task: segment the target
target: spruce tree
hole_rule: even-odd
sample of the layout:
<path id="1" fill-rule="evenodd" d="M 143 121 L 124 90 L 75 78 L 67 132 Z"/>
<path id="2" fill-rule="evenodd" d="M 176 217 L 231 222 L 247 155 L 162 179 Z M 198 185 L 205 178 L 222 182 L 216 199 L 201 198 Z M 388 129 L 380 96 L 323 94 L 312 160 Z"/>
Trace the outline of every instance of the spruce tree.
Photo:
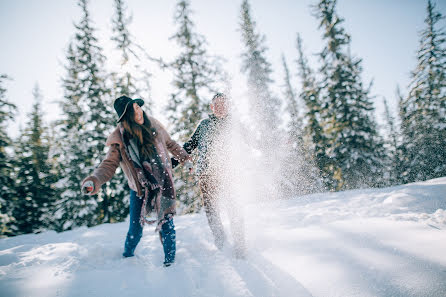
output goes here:
<path id="1" fill-rule="evenodd" d="M 272 89 L 273 80 L 271 77 L 272 71 L 271 64 L 267 59 L 266 53 L 268 49 L 266 45 L 265 36 L 257 31 L 257 25 L 251 14 L 251 7 L 248 1 L 244 0 L 241 5 L 240 18 L 240 30 L 243 49 L 241 54 L 242 60 L 241 71 L 247 76 L 248 98 L 249 107 L 252 119 L 256 128 L 255 135 L 257 137 L 256 148 L 261 154 L 261 158 L 255 161 L 257 165 L 265 171 L 257 173 L 269 182 L 263 184 L 264 188 L 259 189 L 260 195 L 263 195 L 264 199 L 270 199 L 277 194 L 277 188 L 282 186 L 286 182 L 287 178 L 282 172 L 283 156 L 286 135 L 284 130 L 279 128 L 282 119 L 279 114 L 281 106 L 281 102 L 278 97 L 273 94 Z"/>
<path id="2" fill-rule="evenodd" d="M 302 109 L 298 101 L 298 97 L 292 85 L 290 72 L 284 56 L 282 54 L 282 62 L 285 76 L 284 79 L 284 97 L 287 104 L 287 108 L 290 118 L 288 125 L 288 138 L 286 152 L 286 157 L 282 166 L 287 177 L 283 182 L 281 188 L 285 195 L 290 197 L 314 192 L 321 186 L 317 170 L 313 163 L 313 159 L 308 146 L 304 141 L 303 132 L 303 120 L 301 115 Z"/>
<path id="3" fill-rule="evenodd" d="M 112 107 L 114 99 L 112 91 L 108 86 L 108 82 L 109 76 L 106 72 L 104 62 L 106 57 L 102 54 L 102 50 L 95 35 L 96 29 L 93 28 L 87 7 L 87 0 L 79 0 L 79 4 L 84 14 L 79 26 L 76 26 L 78 30 L 76 36 L 77 46 L 77 50 L 80 54 L 79 62 L 84 66 L 83 71 L 84 81 L 83 79 L 84 90 L 83 99 L 87 104 L 85 137 L 87 137 L 87 151 L 90 155 L 93 162 L 91 169 L 95 168 L 105 156 L 108 149 L 105 146 L 105 141 L 107 137 L 113 130 L 116 126 L 116 115 Z M 124 220 L 128 213 L 127 201 L 128 199 L 127 184 L 123 177 L 123 174 L 119 174 L 102 186 L 102 190 L 95 198 L 98 203 L 98 207 L 95 214 L 95 224 L 119 222 Z"/>
<path id="4" fill-rule="evenodd" d="M 251 15 L 251 7 L 248 1 L 244 0 L 241 6 L 241 17 L 240 28 L 244 50 L 242 54 L 242 72 L 247 74 L 249 91 L 250 105 L 255 117 L 256 123 L 260 125 L 261 137 L 267 148 L 272 147 L 276 133 L 272 132 L 280 125 L 280 117 L 279 115 L 281 103 L 279 99 L 273 95 L 271 88 L 273 81 L 271 77 L 272 71 L 271 64 L 267 59 L 266 54 L 268 49 L 265 43 L 265 36 L 257 32 L 256 24 Z"/>
<path id="5" fill-rule="evenodd" d="M 282 53 L 282 64 L 284 72 L 284 97 L 286 100 L 288 113 L 289 111 L 290 120 L 288 124 L 289 130 L 293 140 L 296 143 L 303 143 L 302 134 L 303 136 L 303 121 L 300 113 L 299 106 L 298 98 L 294 89 L 291 82 L 291 77 L 289 69 L 284 55 Z"/>
<path id="6" fill-rule="evenodd" d="M 387 177 L 387 183 L 390 185 L 395 185 L 399 183 L 400 179 L 400 174 L 399 176 L 401 165 L 401 157 L 399 153 L 399 143 L 398 139 L 399 137 L 398 132 L 396 126 L 395 119 L 390 110 L 387 101 L 384 97 L 384 115 L 387 133 L 387 137 L 384 142 L 387 153 L 385 158 L 387 167 L 386 169 Z"/>
<path id="7" fill-rule="evenodd" d="M 34 103 L 29 117 L 29 121 L 16 142 L 16 168 L 17 186 L 16 195 L 13 200 L 13 214 L 15 221 L 13 228 L 15 234 L 21 234 L 44 231 L 52 227 L 52 216 L 50 215 L 52 211 L 57 192 L 54 187 L 57 177 L 53 169 L 53 161 L 50 156 L 50 140 L 49 131 L 43 121 L 42 98 L 37 84 L 33 91 Z"/>
<path id="8" fill-rule="evenodd" d="M 80 184 L 84 177 L 91 173 L 89 169 L 85 169 L 85 165 L 92 164 L 93 161 L 85 149 L 87 140 L 83 132 L 85 128 L 85 119 L 84 115 L 87 109 L 82 98 L 83 94 L 81 78 L 82 72 L 73 44 L 70 44 L 67 51 L 67 58 L 68 62 L 65 67 L 67 74 L 63 79 L 64 99 L 60 103 L 62 111 L 62 118 L 57 122 L 56 129 L 57 139 L 56 156 L 58 160 L 60 179 L 57 184 L 61 194 L 60 199 L 56 202 L 55 217 L 57 221 L 57 230 L 60 231 L 68 230 L 74 227 L 84 225 L 87 221 L 90 225 L 94 225 L 93 215 L 97 209 L 97 204 L 93 197 L 87 196 L 83 196 L 80 190 Z"/>
<path id="9" fill-rule="evenodd" d="M 383 166 L 382 162 L 384 154 L 382 140 L 377 131 L 376 123 L 374 119 L 374 109 L 370 92 L 370 87 L 364 87 L 361 78 L 362 68 L 360 59 L 352 57 L 349 51 L 350 37 L 341 25 L 343 21 L 335 12 L 336 0 L 321 0 L 315 8 L 315 15 L 320 21 L 319 28 L 323 30 L 323 37 L 326 44 L 320 55 L 322 66 L 320 70 L 321 76 L 321 91 L 320 95 L 322 106 L 321 115 L 323 129 L 328 141 L 327 154 L 333 161 L 333 165 L 330 169 L 333 173 L 333 177 L 336 183 L 333 188 L 337 190 L 356 188 L 367 186 L 378 186 L 382 184 Z"/>
<path id="10" fill-rule="evenodd" d="M 67 74 L 63 80 L 64 98 L 62 102 L 63 118 L 59 126 L 61 139 L 59 146 L 61 151 L 59 161 L 63 164 L 62 177 L 58 184 L 64 190 L 58 205 L 57 217 L 61 219 L 60 228 L 67 229 L 82 225 L 91 226 L 106 222 L 110 222 L 123 220 L 127 210 L 121 206 L 116 215 L 112 201 L 124 199 L 122 195 L 121 185 L 124 181 L 115 179 L 103 185 L 100 194 L 93 196 L 86 196 L 81 193 L 80 184 L 85 177 L 92 173 L 94 169 L 106 155 L 105 140 L 116 124 L 112 106 L 111 92 L 107 85 L 108 77 L 104 68 L 104 62 L 105 58 L 98 43 L 87 6 L 87 0 L 79 0 L 78 4 L 82 10 L 82 18 L 79 23 L 75 24 L 76 32 L 67 52 L 68 65 L 66 66 Z M 116 220 L 113 216 L 119 216 Z"/>
<path id="11" fill-rule="evenodd" d="M 9 226 L 15 222 L 12 215 L 12 208 L 13 204 L 12 200 L 15 195 L 15 183 L 13 171 L 14 171 L 14 161 L 11 155 L 12 145 L 12 141 L 7 132 L 8 130 L 8 122 L 14 119 L 14 116 L 17 108 L 14 104 L 10 103 L 6 96 L 6 87 L 4 86 L 5 80 L 9 79 L 7 75 L 2 74 L 0 77 L 0 237 L 5 236 L 14 235 Z"/>
<path id="12" fill-rule="evenodd" d="M 126 16 L 126 10 L 127 8 L 122 0 L 115 0 L 114 3 L 115 13 L 112 19 L 112 27 L 114 35 L 110 39 L 116 43 L 116 48 L 121 51 L 121 64 L 124 65 L 128 63 L 130 59 L 130 55 L 136 56 L 135 52 L 131 49 L 132 41 L 132 37 L 128 29 L 128 25 L 132 22 L 132 17 Z"/>
<path id="13" fill-rule="evenodd" d="M 217 88 L 223 80 L 224 74 L 220 66 L 222 59 L 208 54 L 205 37 L 195 32 L 195 26 L 191 18 L 190 2 L 187 0 L 182 0 L 177 3 L 174 18 L 177 28 L 177 32 L 170 38 L 176 42 L 180 49 L 180 52 L 173 62 L 169 63 L 169 67 L 173 72 L 174 77 L 173 82 L 174 92 L 171 94 L 167 109 L 169 118 L 174 136 L 181 141 L 186 141 L 191 136 L 201 119 L 208 116 L 210 99 L 217 90 Z M 201 208 L 200 196 L 196 178 L 190 175 L 179 167 L 175 172 L 175 182 L 179 199 L 185 208 L 183 212 L 194 212 Z"/>
<path id="14" fill-rule="evenodd" d="M 135 42 L 134 37 L 130 32 L 129 27 L 132 21 L 132 17 L 127 15 L 127 7 L 123 0 L 114 0 L 114 15 L 112 19 L 112 28 L 113 34 L 111 38 L 115 45 L 115 49 L 120 52 L 120 64 L 117 73 L 112 73 L 114 84 L 113 91 L 113 98 L 117 98 L 121 95 L 125 95 L 134 98 L 142 98 L 145 102 L 144 109 L 150 113 L 152 104 L 150 97 L 150 73 L 143 65 L 146 61 L 140 57 L 145 55 L 145 51 Z"/>
<path id="15" fill-rule="evenodd" d="M 408 155 L 405 174 L 405 182 L 424 180 L 446 175 L 446 56 L 446 33 L 440 22 L 445 18 L 438 10 L 432 2 L 428 0 L 427 7 L 427 15 L 425 21 L 426 26 L 420 35 L 420 46 L 417 54 L 418 62 L 416 67 L 412 74 L 412 80 L 409 86 L 408 96 L 401 102 L 402 126 L 401 128 L 404 136 L 404 145 Z"/>
<path id="16" fill-rule="evenodd" d="M 397 149 L 397 153 L 400 158 L 399 163 L 399 167 L 396 168 L 397 174 L 399 178 L 399 183 L 403 184 L 409 182 L 409 172 L 410 160 L 413 159 L 411 155 L 412 151 L 410 148 L 410 142 L 408 145 L 406 134 L 403 127 L 407 127 L 408 118 L 406 118 L 407 113 L 407 109 L 404 103 L 405 99 L 401 92 L 398 86 L 397 88 L 398 112 L 400 123 L 399 129 L 400 131 L 400 136 L 398 145 Z"/>
<path id="17" fill-rule="evenodd" d="M 171 98 L 168 105 L 169 117 L 170 121 L 173 125 L 174 133 L 179 136 L 180 140 L 186 140 L 192 133 L 200 120 L 207 116 L 209 109 L 210 98 L 215 93 L 224 74 L 221 68 L 221 58 L 215 57 L 209 55 L 206 47 L 207 42 L 204 36 L 195 32 L 195 26 L 191 18 L 190 0 L 182 0 L 177 3 L 174 20 L 178 27 L 176 33 L 170 38 L 176 42 L 180 49 L 180 52 L 173 62 L 169 64 L 170 68 L 174 73 L 173 85 L 175 91 L 171 94 Z"/>
<path id="18" fill-rule="evenodd" d="M 303 50 L 302 39 L 298 33 L 296 43 L 299 56 L 297 62 L 299 76 L 302 84 L 299 96 L 304 103 L 305 107 L 304 118 L 305 125 L 303 133 L 305 142 L 307 145 L 321 177 L 325 185 L 328 189 L 332 189 L 332 165 L 326 151 L 328 145 L 328 141 L 324 133 L 321 122 L 321 113 L 322 109 L 320 101 L 320 88 L 316 80 L 313 70 L 309 67 L 307 58 L 305 56 Z"/>

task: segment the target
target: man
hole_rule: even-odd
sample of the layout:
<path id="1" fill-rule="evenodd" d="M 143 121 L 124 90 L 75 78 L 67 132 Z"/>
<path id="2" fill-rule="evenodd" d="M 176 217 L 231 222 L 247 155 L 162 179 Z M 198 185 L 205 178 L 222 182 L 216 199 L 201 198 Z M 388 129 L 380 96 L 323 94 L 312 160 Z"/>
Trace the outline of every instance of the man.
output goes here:
<path id="1" fill-rule="evenodd" d="M 201 121 L 191 137 L 182 147 L 190 154 L 196 149 L 198 153 L 198 157 L 196 170 L 202 195 L 202 200 L 210 228 L 214 237 L 216 246 L 221 250 L 225 244 L 226 238 L 220 216 L 219 205 L 222 201 L 227 207 L 230 220 L 232 233 L 234 241 L 234 253 L 237 258 L 244 258 L 245 254 L 244 224 L 237 201 L 228 193 L 228 189 L 231 185 L 228 167 L 225 163 L 228 159 L 225 155 L 228 151 L 227 143 L 230 136 L 231 122 L 227 97 L 221 93 L 217 93 L 212 99 L 210 106 L 212 113 L 209 117 Z"/>

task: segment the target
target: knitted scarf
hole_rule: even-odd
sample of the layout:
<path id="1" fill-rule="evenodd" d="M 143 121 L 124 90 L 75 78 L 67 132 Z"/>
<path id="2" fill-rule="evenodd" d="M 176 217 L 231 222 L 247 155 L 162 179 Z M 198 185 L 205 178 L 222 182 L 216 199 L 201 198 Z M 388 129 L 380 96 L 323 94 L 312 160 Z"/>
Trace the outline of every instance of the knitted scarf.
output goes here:
<path id="1" fill-rule="evenodd" d="M 121 125 L 121 133 L 127 155 L 131 157 L 137 173 L 138 180 L 144 191 L 143 203 L 140 215 L 140 223 L 143 228 L 145 223 L 151 224 L 157 223 L 156 231 L 159 231 L 162 225 L 167 221 L 164 213 L 166 209 L 168 209 L 175 200 L 175 193 L 173 183 L 173 181 L 165 167 L 165 164 L 160 159 L 158 149 L 156 143 L 154 144 L 154 150 L 156 153 L 149 158 L 145 158 L 140 154 L 140 150 L 135 150 L 135 146 L 131 144 L 127 134 Z M 146 215 L 153 211 L 157 214 L 157 220 L 147 220 Z M 159 141 L 157 138 L 155 142 Z"/>

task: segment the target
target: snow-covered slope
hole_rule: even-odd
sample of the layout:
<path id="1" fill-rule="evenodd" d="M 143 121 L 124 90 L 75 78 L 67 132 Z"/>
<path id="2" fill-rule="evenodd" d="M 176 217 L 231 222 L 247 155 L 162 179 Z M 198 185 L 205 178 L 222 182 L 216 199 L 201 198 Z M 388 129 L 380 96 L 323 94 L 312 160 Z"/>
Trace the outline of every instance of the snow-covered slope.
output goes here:
<path id="1" fill-rule="evenodd" d="M 92 228 L 84 228 L 62 233 L 49 232 L 0 240 L 0 296 L 120 296 L 324 296 L 446 296 L 446 177 L 425 182 L 378 190 L 362 190 L 311 195 L 292 200 L 256 203 L 245 208 L 248 255 L 246 260 L 235 260 L 229 245 L 222 252 L 216 249 L 204 214 L 177 216 L 175 220 L 177 235 L 177 264 L 168 268 L 162 268 L 163 255 L 159 239 L 151 226 L 147 228 L 134 258 L 122 259 L 121 254 L 128 223 L 107 224 Z M 225 219 L 225 227 L 229 230 L 229 223 Z"/>

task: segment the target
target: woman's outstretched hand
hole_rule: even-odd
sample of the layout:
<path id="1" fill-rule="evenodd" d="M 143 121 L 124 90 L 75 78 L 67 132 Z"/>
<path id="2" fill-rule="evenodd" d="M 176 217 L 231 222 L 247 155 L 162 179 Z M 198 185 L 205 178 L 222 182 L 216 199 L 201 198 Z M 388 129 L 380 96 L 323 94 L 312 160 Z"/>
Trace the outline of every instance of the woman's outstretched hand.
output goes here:
<path id="1" fill-rule="evenodd" d="M 87 195 L 91 195 L 91 194 L 94 190 L 94 185 L 93 181 L 89 181 L 91 180 L 87 181 L 82 185 L 82 193 Z"/>

